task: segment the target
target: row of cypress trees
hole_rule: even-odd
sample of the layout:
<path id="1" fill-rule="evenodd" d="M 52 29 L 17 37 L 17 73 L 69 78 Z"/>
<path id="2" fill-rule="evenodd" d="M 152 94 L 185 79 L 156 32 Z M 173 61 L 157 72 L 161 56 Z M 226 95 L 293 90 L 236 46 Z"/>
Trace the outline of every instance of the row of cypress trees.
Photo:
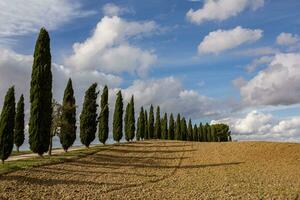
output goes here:
<path id="1" fill-rule="evenodd" d="M 52 141 L 53 123 L 52 86 L 51 58 L 50 47 L 50 38 L 48 33 L 44 27 L 40 31 L 35 47 L 30 86 L 30 107 L 29 130 L 29 143 L 31 151 L 41 156 L 48 151 Z M 190 119 L 187 127 L 185 117 L 181 118 L 179 113 L 175 123 L 173 114 L 170 115 L 168 124 L 168 118 L 166 113 L 161 120 L 160 113 L 160 106 L 157 107 L 155 121 L 154 123 L 154 109 L 151 104 L 148 118 L 147 109 L 141 108 L 137 122 L 137 131 L 136 129 L 134 103 L 133 95 L 126 107 L 124 121 L 125 137 L 126 141 L 149 139 L 169 139 L 199 141 L 227 141 L 229 128 L 222 125 L 218 125 L 209 126 L 209 124 L 192 127 Z M 97 129 L 99 141 L 105 145 L 108 138 L 109 130 L 109 118 L 108 89 L 106 85 L 103 89 L 100 105 L 100 112 L 98 116 L 97 111 L 97 98 L 99 93 L 96 82 L 86 90 L 82 110 L 80 116 L 80 137 L 81 143 L 88 147 L 95 138 Z M 22 94 L 17 105 L 17 112 L 15 108 L 15 96 L 14 87 L 10 87 L 6 94 L 0 118 L 0 157 L 3 163 L 8 158 L 12 151 L 14 142 L 18 150 L 24 141 L 24 98 Z M 76 138 L 76 102 L 71 78 L 69 79 L 66 87 L 64 93 L 60 116 L 55 128 L 59 127 L 59 136 L 63 149 L 66 151 L 72 146 Z M 115 106 L 113 117 L 113 140 L 119 143 L 123 136 L 123 99 L 121 91 L 118 91 Z"/>

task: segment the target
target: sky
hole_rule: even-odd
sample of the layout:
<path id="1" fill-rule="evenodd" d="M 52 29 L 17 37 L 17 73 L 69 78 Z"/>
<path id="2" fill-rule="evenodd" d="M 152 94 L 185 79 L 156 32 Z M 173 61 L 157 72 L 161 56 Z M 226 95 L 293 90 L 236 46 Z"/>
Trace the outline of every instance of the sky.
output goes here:
<path id="1" fill-rule="evenodd" d="M 121 89 L 126 103 L 134 94 L 136 114 L 142 105 L 148 109 L 151 104 L 160 106 L 162 112 L 181 114 L 187 118 L 192 118 L 193 123 L 229 123 L 234 140 L 261 140 L 299 142 L 300 138 L 300 0 L 175 0 L 170 1 L 152 0 L 122 0 L 116 1 L 100 0 L 27 0 L 26 4 L 21 0 L 0 1 L 0 110 L 8 87 L 15 85 L 17 99 L 24 93 L 26 106 L 26 120 L 29 116 L 29 86 L 35 41 L 41 26 L 49 31 L 51 42 L 53 85 L 53 93 L 56 100 L 61 101 L 68 78 L 72 78 L 75 92 L 78 117 L 80 112 L 85 91 L 92 83 L 97 82 L 100 92 L 106 83 L 109 88 L 110 117 L 112 117 L 116 92 Z"/>

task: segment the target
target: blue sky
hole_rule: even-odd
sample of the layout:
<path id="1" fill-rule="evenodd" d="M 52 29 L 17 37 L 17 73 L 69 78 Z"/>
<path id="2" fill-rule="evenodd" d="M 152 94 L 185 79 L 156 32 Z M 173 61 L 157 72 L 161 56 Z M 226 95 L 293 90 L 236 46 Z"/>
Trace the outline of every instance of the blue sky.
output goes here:
<path id="1" fill-rule="evenodd" d="M 84 91 L 92 82 L 98 82 L 100 91 L 105 83 L 111 87 L 111 107 L 114 103 L 114 93 L 117 89 L 122 88 L 126 100 L 134 93 L 138 110 L 140 106 L 161 105 L 163 112 L 179 112 L 188 117 L 193 117 L 195 124 L 201 121 L 229 123 L 237 138 L 241 139 L 298 141 L 300 137 L 300 87 L 300 79 L 297 75 L 300 70 L 299 62 L 300 58 L 300 0 L 201 0 L 197 1 L 185 0 L 174 0 L 170 1 L 150 0 L 145 1 L 133 0 L 112 1 L 54 0 L 30 0 L 25 4 L 19 0 L 0 3 L 0 9 L 5 11 L 0 14 L 0 76 L 0 93 L 2 97 L 10 83 L 16 85 L 17 93 L 28 93 L 32 55 L 39 27 L 45 26 L 49 31 L 51 38 L 51 44 L 54 80 L 54 96 L 60 101 L 67 77 L 73 77 L 76 90 L 77 103 L 81 104 Z"/>

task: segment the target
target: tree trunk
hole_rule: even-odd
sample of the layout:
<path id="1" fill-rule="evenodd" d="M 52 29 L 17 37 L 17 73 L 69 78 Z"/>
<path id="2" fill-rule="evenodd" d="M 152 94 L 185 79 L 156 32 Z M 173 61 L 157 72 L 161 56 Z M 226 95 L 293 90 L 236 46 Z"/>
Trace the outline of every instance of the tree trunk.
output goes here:
<path id="1" fill-rule="evenodd" d="M 2 164 L 4 164 L 4 160 L 2 160 Z"/>
<path id="2" fill-rule="evenodd" d="M 51 156 L 52 154 L 52 142 L 53 136 L 50 136 L 50 140 L 49 147 L 48 155 Z"/>
<path id="3" fill-rule="evenodd" d="M 16 147 L 18 154 L 19 152 L 19 147 L 18 146 Z"/>

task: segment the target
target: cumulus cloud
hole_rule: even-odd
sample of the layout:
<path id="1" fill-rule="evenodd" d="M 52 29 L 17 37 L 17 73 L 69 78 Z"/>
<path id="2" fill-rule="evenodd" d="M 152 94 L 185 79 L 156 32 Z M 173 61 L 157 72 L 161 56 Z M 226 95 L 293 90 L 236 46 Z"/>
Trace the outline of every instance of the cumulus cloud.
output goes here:
<path id="1" fill-rule="evenodd" d="M 187 13 L 186 16 L 189 21 L 196 24 L 200 24 L 204 22 L 205 21 L 211 21 L 213 20 L 218 21 L 222 21 L 237 15 L 246 9 L 251 8 L 249 9 L 255 10 L 263 6 L 264 4 L 264 0 L 205 0 L 203 7 L 197 10 L 190 9 Z"/>
<path id="2" fill-rule="evenodd" d="M 299 36 L 295 34 L 294 35 L 290 33 L 286 33 L 285 32 L 281 33 L 281 34 L 277 36 L 276 41 L 277 44 L 280 45 L 286 46 L 293 45 L 299 42 L 300 40 Z"/>
<path id="3" fill-rule="evenodd" d="M 245 67 L 246 71 L 248 72 L 252 72 L 254 71 L 259 67 L 265 64 L 269 64 L 273 59 L 273 56 L 262 56 L 262 57 L 255 59 L 249 64 Z"/>
<path id="4" fill-rule="evenodd" d="M 134 12 L 130 9 L 125 7 L 121 7 L 115 4 L 111 3 L 109 3 L 105 4 L 102 8 L 102 11 L 105 16 L 118 16 L 125 13 L 129 13 Z"/>
<path id="5" fill-rule="evenodd" d="M 92 11 L 82 11 L 81 6 L 77 1 L 65 0 L 27 0 L 25 4 L 23 0 L 10 0 L 8 1 L 0 1 L 0 10 L 1 8 L 0 17 L 0 38 L 3 37 L 3 38 L 22 35 L 30 33 L 36 32 L 43 26 L 50 30 L 55 29 L 64 24 L 75 18 L 82 17 L 95 13 Z"/>
<path id="6" fill-rule="evenodd" d="M 209 33 L 198 46 L 198 52 L 199 54 L 208 53 L 212 53 L 216 54 L 229 49 L 232 49 L 241 45 L 245 43 L 249 43 L 254 42 L 258 40 L 262 37 L 263 33 L 263 31 L 259 29 L 253 29 L 255 30 L 244 28 L 243 28 L 239 26 L 235 28 L 230 30 L 221 30 L 221 29 Z"/>
<path id="7" fill-rule="evenodd" d="M 150 34 L 157 30 L 158 27 L 156 23 L 152 21 L 140 22 L 129 22 L 117 16 L 110 17 L 104 16 L 97 25 L 91 37 L 87 38 L 83 43 L 75 43 L 73 46 L 74 53 L 66 59 L 66 65 L 74 67 L 77 70 L 87 69 L 98 70 L 108 73 L 119 73 L 123 72 L 136 73 L 141 76 L 144 76 L 151 65 L 156 62 L 156 55 L 151 51 L 147 50 L 143 50 L 138 47 L 129 44 L 128 39 L 135 37 L 141 37 L 145 35 Z"/>
<path id="8" fill-rule="evenodd" d="M 259 140 L 282 141 L 299 141 L 300 137 L 300 116 L 291 117 L 286 119 L 279 119 L 268 113 L 264 113 L 259 111 L 253 110 L 246 114 L 245 116 L 228 118 L 217 120 L 211 122 L 212 124 L 219 123 L 226 123 L 230 126 L 232 133 L 234 139 L 243 140 Z"/>
<path id="9" fill-rule="evenodd" d="M 299 86 L 300 78 L 300 53 L 282 53 L 280 54 L 276 54 L 270 64 L 266 69 L 262 70 L 254 77 L 241 87 L 240 88 L 240 93 L 242 100 L 243 104 L 248 105 L 288 105 L 295 104 L 300 102 L 300 84 Z"/>
<path id="10" fill-rule="evenodd" d="M 160 79 L 142 80 L 138 80 L 134 81 L 132 85 L 127 88 L 123 90 L 124 95 L 124 99 L 129 100 L 132 94 L 135 96 L 135 104 L 137 109 L 141 106 L 145 106 L 149 109 L 150 104 L 156 105 L 160 105 L 162 112 L 173 112 L 173 114 L 180 113 L 187 117 L 192 117 L 196 119 L 203 117 L 214 116 L 219 114 L 219 110 L 221 106 L 215 99 L 205 96 L 201 95 L 197 92 L 193 90 L 186 90 L 183 86 L 180 80 L 173 77 L 168 77 Z"/>

